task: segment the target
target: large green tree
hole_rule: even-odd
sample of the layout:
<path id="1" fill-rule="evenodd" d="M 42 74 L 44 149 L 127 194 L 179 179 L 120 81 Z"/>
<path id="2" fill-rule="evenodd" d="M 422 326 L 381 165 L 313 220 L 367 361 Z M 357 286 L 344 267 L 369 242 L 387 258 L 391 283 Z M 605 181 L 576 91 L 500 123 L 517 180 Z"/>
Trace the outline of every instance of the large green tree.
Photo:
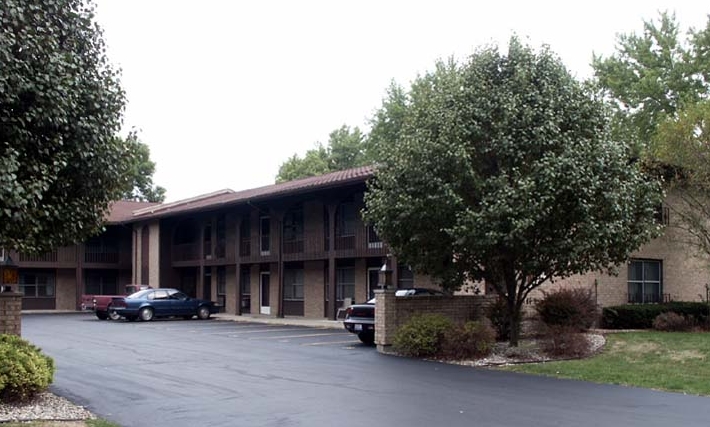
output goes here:
<path id="1" fill-rule="evenodd" d="M 129 169 L 128 174 L 129 180 L 127 184 L 128 186 L 122 197 L 123 199 L 140 201 L 155 202 L 163 202 L 165 198 L 166 189 L 153 183 L 153 175 L 155 171 L 155 164 L 150 157 L 150 150 L 147 144 L 141 142 L 136 131 L 132 131 L 127 137 L 122 140 L 126 154 L 132 161 L 128 163 Z"/>
<path id="2" fill-rule="evenodd" d="M 281 165 L 275 182 L 280 182 L 317 175 L 364 165 L 370 163 L 370 156 L 367 150 L 366 140 L 365 136 L 358 127 L 351 128 L 344 125 L 329 134 L 329 140 L 327 146 L 317 142 L 315 148 L 308 150 L 303 157 L 294 154 Z"/>
<path id="3" fill-rule="evenodd" d="M 619 35 L 616 53 L 607 58 L 595 57 L 593 62 L 596 83 L 611 100 L 616 108 L 617 129 L 638 141 L 640 157 L 656 171 L 661 170 L 666 174 L 666 186 L 673 195 L 665 201 L 672 214 L 671 226 L 686 231 L 675 234 L 686 243 L 696 246 L 703 253 L 710 255 L 710 145 L 708 124 L 710 121 L 710 18 L 702 30 L 691 29 L 683 36 L 674 15 L 662 12 L 657 20 L 643 22 L 643 32 Z"/>
<path id="4" fill-rule="evenodd" d="M 628 146 L 610 139 L 607 108 L 589 95 L 546 47 L 537 52 L 512 38 L 506 55 L 494 47 L 483 48 L 463 62 L 439 62 L 435 70 L 416 79 L 403 99 L 395 102 L 402 107 L 397 140 L 382 147 L 385 155 L 380 158 L 377 173 L 366 194 L 366 215 L 396 255 L 419 271 L 440 278 L 445 288 L 456 289 L 466 280 L 484 280 L 506 299 L 510 314 L 510 345 L 518 345 L 522 305 L 531 291 L 549 281 L 593 270 L 608 270 L 627 259 L 630 253 L 651 238 L 658 229 L 652 219 L 661 194 L 657 182 L 647 180 L 628 156 Z"/>
<path id="5" fill-rule="evenodd" d="M 127 185 L 127 173 L 131 159 L 124 149 L 124 144 L 115 136 L 120 128 L 125 101 L 116 70 L 108 62 L 101 30 L 94 21 L 93 5 L 88 0 L 3 0 L 0 9 L 0 246 L 29 251 L 43 250 L 83 239 L 101 229 L 109 202 L 120 198 Z"/>
<path id="6" fill-rule="evenodd" d="M 701 30 L 689 30 L 685 39 L 681 37 L 680 27 L 673 14 L 662 12 L 656 21 L 643 21 L 643 30 L 641 34 L 631 33 L 618 35 L 616 52 L 609 57 L 594 56 L 592 63 L 596 82 L 616 108 L 616 130 L 618 135 L 636 144 L 637 152 L 643 152 L 652 141 L 658 125 L 669 117 L 674 117 L 677 111 L 702 99 L 707 99 L 710 82 L 710 22 Z"/>

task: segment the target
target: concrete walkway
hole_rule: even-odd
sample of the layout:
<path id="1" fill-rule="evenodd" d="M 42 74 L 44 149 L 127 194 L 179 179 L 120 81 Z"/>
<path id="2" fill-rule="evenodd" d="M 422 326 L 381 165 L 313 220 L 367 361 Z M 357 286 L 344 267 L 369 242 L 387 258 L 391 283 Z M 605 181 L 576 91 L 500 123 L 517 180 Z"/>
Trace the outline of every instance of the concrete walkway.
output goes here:
<path id="1" fill-rule="evenodd" d="M 262 315 L 235 315 L 223 313 L 219 313 L 211 316 L 216 320 L 250 323 L 258 323 L 280 325 L 304 326 L 327 329 L 344 329 L 342 320 L 337 321 L 325 319 L 316 319 L 288 316 L 280 318 Z M 93 316 L 93 312 L 85 311 L 57 310 L 23 310 L 22 315 L 41 314 L 77 314 L 82 313 Z"/>
<path id="2" fill-rule="evenodd" d="M 221 321 L 228 321 L 254 323 L 259 323 L 281 325 L 303 326 L 328 329 L 344 329 L 342 320 L 337 321 L 325 319 L 314 319 L 308 318 L 287 316 L 283 318 L 279 318 L 262 315 L 234 315 L 222 313 L 212 315 L 212 317 Z"/>

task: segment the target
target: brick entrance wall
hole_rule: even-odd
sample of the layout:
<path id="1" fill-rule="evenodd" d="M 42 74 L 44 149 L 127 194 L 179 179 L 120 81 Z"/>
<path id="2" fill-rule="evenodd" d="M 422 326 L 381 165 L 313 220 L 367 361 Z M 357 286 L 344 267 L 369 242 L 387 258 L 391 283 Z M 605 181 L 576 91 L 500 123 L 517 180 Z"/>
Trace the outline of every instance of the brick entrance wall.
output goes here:
<path id="1" fill-rule="evenodd" d="M 461 323 L 471 320 L 477 320 L 483 317 L 487 307 L 495 302 L 496 296 L 467 295 L 447 296 L 425 296 L 395 297 L 395 290 L 375 290 L 376 297 L 375 318 L 375 341 L 378 351 L 386 353 L 393 343 L 395 334 L 398 328 L 413 316 L 419 314 L 440 314 L 449 318 L 454 322 Z"/>
<path id="2" fill-rule="evenodd" d="M 22 293 L 10 292 L 2 292 L 0 295 L 0 334 L 8 334 L 20 336 L 21 334 L 21 315 Z"/>

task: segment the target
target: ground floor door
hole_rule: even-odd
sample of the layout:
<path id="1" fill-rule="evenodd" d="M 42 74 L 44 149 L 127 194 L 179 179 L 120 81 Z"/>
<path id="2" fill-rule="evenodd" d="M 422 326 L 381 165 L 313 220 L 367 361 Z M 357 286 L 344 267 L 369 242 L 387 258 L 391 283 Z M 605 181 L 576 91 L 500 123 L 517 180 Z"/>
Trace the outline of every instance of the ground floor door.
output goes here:
<path id="1" fill-rule="evenodd" d="M 260 313 L 263 314 L 270 315 L 269 291 L 270 287 L 270 272 L 260 272 Z"/>

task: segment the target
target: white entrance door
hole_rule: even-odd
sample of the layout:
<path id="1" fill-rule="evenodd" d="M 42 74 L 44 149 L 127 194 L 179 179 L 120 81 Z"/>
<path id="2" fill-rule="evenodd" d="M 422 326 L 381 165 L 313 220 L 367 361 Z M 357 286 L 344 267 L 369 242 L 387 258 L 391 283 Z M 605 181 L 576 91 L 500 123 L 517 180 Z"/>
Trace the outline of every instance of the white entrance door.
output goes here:
<path id="1" fill-rule="evenodd" d="M 263 314 L 270 315 L 269 291 L 270 287 L 270 272 L 260 272 L 260 313 Z"/>

